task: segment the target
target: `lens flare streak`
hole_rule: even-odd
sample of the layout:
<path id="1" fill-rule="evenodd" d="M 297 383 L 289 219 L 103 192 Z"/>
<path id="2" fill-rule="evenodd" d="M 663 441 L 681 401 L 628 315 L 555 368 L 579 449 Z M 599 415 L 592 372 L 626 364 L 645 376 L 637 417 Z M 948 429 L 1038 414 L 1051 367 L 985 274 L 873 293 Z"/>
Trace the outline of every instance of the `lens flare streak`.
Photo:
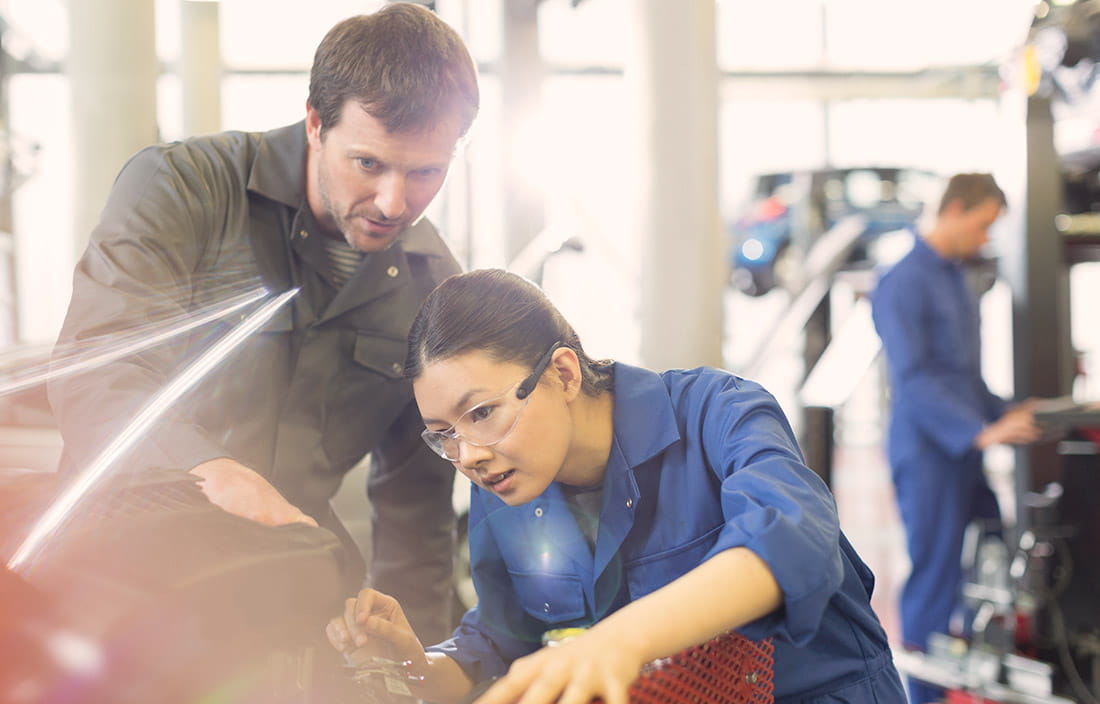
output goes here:
<path id="1" fill-rule="evenodd" d="M 56 378 L 94 369 L 150 348 L 177 336 L 219 319 L 259 301 L 269 295 L 267 289 L 261 286 L 239 295 L 214 308 L 190 318 L 179 324 L 164 324 L 155 332 L 143 331 L 140 335 L 125 339 L 120 343 L 100 347 L 90 354 L 86 351 L 80 354 L 64 353 L 52 363 L 29 369 L 20 374 L 13 374 L 0 382 L 0 396 L 20 391 Z"/>
<path id="2" fill-rule="evenodd" d="M 124 454 L 159 417 L 183 394 L 215 367 L 231 352 L 268 321 L 281 308 L 301 290 L 296 288 L 285 292 L 264 304 L 197 358 L 157 394 L 89 465 L 62 492 L 35 523 L 30 533 L 7 563 L 9 570 L 18 571 L 31 556 L 38 551 L 44 541 L 60 529 L 76 505 L 118 458 Z"/>

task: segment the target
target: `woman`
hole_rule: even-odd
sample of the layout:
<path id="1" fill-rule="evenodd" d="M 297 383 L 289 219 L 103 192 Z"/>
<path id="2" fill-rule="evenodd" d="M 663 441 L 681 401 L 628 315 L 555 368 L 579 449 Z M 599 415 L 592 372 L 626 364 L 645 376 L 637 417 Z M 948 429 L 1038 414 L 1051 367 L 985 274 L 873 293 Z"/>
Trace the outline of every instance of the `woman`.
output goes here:
<path id="1" fill-rule="evenodd" d="M 411 329 L 406 367 L 425 426 L 424 441 L 473 482 L 469 521 L 471 568 L 479 600 L 449 640 L 424 650 L 392 597 L 364 589 L 327 628 L 331 644 L 344 652 L 383 645 L 421 679 L 414 694 L 435 703 L 460 700 L 477 684 L 500 677 L 478 702 L 585 704 L 598 695 L 610 704 L 622 704 L 642 665 L 734 629 L 750 639 L 774 638 L 775 697 L 778 702 L 906 702 L 885 635 L 869 604 L 873 577 L 841 533 L 833 500 L 825 484 L 804 465 L 793 433 L 773 397 L 757 385 L 715 368 L 653 372 L 619 363 L 592 361 L 573 330 L 538 288 L 518 276 L 499 270 L 479 270 L 447 278 L 424 302 Z M 539 649 L 545 631 L 578 626 L 588 630 L 557 647 Z"/>

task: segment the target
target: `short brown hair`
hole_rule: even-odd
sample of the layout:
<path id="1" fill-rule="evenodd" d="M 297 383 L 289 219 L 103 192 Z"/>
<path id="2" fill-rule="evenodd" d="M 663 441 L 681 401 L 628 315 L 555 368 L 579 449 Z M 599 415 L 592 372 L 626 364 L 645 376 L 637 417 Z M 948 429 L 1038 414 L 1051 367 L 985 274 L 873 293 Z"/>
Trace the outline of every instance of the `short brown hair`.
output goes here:
<path id="1" fill-rule="evenodd" d="M 960 201 L 964 211 L 969 211 L 992 197 L 1003 208 L 1008 206 L 1004 192 L 997 184 L 990 173 L 960 173 L 951 177 L 941 199 L 938 213 L 942 214 L 951 202 L 956 200 Z"/>
<path id="2" fill-rule="evenodd" d="M 330 29 L 316 50 L 310 77 L 308 103 L 320 116 L 322 135 L 339 121 L 341 112 L 347 101 L 354 100 L 391 132 L 425 129 L 453 114 L 459 115 L 462 135 L 468 131 L 480 107 L 476 67 L 461 37 L 445 22 L 425 7 L 409 3 L 392 3 L 371 14 L 351 17 L 340 22 Z"/>

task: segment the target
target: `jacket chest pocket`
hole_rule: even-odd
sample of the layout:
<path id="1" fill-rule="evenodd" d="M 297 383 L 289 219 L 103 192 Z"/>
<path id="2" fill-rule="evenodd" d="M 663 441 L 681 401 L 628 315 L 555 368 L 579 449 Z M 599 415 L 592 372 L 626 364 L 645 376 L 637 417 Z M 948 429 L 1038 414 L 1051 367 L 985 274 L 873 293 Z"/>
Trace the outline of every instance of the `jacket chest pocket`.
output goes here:
<path id="1" fill-rule="evenodd" d="M 523 610 L 538 621 L 548 624 L 560 624 L 584 618 L 587 614 L 582 583 L 578 577 L 570 575 L 555 575 L 539 573 L 524 573 L 510 572 L 510 577 L 514 588 L 513 592 L 517 597 Z"/>
<path id="2" fill-rule="evenodd" d="M 323 440 L 328 459 L 333 465 L 341 468 L 357 461 L 367 452 L 374 448 L 383 434 L 408 405 L 412 397 L 410 384 L 402 378 L 406 341 L 372 334 L 356 333 L 348 353 L 346 337 L 337 352 L 338 339 L 335 335 L 305 342 L 301 353 L 296 376 L 305 384 L 300 390 L 303 395 L 315 395 L 322 408 Z"/>
<path id="3" fill-rule="evenodd" d="M 400 339 L 365 333 L 360 333 L 356 336 L 352 357 L 357 366 L 378 374 L 387 379 L 399 380 L 403 378 L 405 357 L 407 348 L 407 342 L 404 338 Z"/>

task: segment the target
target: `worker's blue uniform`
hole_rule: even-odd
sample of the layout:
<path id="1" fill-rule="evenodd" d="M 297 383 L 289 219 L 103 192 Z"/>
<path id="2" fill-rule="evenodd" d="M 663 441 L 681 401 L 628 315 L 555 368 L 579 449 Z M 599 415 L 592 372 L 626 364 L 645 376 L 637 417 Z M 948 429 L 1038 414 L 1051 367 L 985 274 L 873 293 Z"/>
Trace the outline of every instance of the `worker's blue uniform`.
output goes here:
<path id="1" fill-rule="evenodd" d="M 477 682 L 503 674 L 511 661 L 536 649 L 544 630 L 588 624 L 680 577 L 716 553 L 743 545 L 766 561 L 782 590 L 785 605 L 777 611 L 738 630 L 751 639 L 775 638 L 775 700 L 783 702 L 905 702 L 905 697 L 885 634 L 869 603 L 874 578 L 840 531 L 833 497 L 817 475 L 805 467 L 789 424 L 773 397 L 758 385 L 717 369 L 674 370 L 661 374 L 621 364 L 614 365 L 614 437 L 603 483 L 598 535 L 592 549 L 565 501 L 562 486 L 554 482 L 540 497 L 524 505 L 511 508 L 489 492 L 473 487 L 469 521 L 471 565 L 480 604 L 466 615 L 452 639 L 430 649 L 447 653 Z"/>
<path id="2" fill-rule="evenodd" d="M 972 520 L 1000 520 L 996 499 L 984 477 L 981 452 L 972 445 L 983 426 L 1003 414 L 1007 402 L 989 391 L 982 377 L 978 299 L 967 285 L 962 264 L 941 257 L 921 237 L 917 237 L 910 252 L 881 277 L 872 296 L 873 319 L 886 354 L 892 396 L 888 443 L 888 455 L 900 513 L 906 532 L 912 568 L 902 593 L 900 607 L 903 642 L 910 647 L 925 649 L 930 632 L 946 633 L 957 603 L 962 577 L 960 564 L 964 529 Z M 935 693 L 928 692 L 913 697 L 916 703 Z"/>

